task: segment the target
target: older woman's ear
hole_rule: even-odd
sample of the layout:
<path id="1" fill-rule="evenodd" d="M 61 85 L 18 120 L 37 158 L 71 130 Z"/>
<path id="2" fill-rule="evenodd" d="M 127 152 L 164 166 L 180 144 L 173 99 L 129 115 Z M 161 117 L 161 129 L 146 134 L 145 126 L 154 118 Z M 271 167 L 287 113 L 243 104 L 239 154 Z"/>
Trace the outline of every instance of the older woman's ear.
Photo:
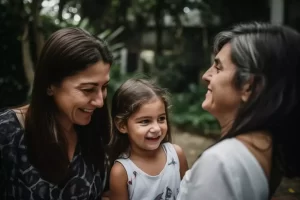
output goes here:
<path id="1" fill-rule="evenodd" d="M 242 102 L 247 102 L 249 98 L 252 93 L 252 83 L 247 83 L 243 86 L 242 91 L 241 98 Z"/>

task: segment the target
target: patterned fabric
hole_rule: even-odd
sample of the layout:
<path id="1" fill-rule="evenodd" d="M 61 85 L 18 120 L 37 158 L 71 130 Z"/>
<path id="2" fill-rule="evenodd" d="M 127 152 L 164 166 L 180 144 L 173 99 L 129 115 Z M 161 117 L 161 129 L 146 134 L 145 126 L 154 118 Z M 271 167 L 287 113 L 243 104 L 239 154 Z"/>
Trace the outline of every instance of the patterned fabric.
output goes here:
<path id="1" fill-rule="evenodd" d="M 128 178 L 128 182 L 127 186 L 130 200 L 175 200 L 179 192 L 180 180 L 181 182 L 180 173 L 180 166 L 179 159 L 173 144 L 169 143 L 163 143 L 162 146 L 167 156 L 167 161 L 163 169 L 159 175 L 153 176 L 149 175 L 143 171 L 138 167 L 128 158 L 121 158 L 116 160 L 115 162 L 120 162 L 124 167 L 126 171 Z"/>
<path id="2" fill-rule="evenodd" d="M 37 169 L 32 166 L 28 160 L 26 149 L 28 148 L 24 142 L 24 131 L 17 118 L 16 114 L 12 110 L 8 110 L 0 112 L 0 200 L 17 200 L 21 199 L 28 200 L 41 200 L 39 199 L 64 200 L 72 199 L 81 200 L 86 200 L 99 199 L 102 192 L 102 186 L 100 174 L 98 170 L 88 168 L 81 154 L 79 145 L 77 145 L 74 155 L 70 165 L 72 176 L 62 185 L 55 185 L 41 178 Z"/>

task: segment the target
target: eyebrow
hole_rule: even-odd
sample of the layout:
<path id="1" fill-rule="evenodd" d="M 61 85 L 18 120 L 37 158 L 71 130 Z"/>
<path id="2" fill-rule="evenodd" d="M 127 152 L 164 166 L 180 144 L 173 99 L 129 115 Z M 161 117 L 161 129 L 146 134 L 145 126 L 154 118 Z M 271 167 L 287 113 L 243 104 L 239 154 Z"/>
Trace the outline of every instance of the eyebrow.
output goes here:
<path id="1" fill-rule="evenodd" d="M 83 82 L 85 83 L 81 83 L 80 86 L 90 85 L 97 86 L 100 84 L 93 82 Z M 108 81 L 103 84 L 104 85 L 106 85 L 110 82 Z"/>
<path id="2" fill-rule="evenodd" d="M 219 58 L 214 58 L 214 62 L 217 64 L 219 64 L 222 68 L 223 66 L 223 65 Z"/>
<path id="3" fill-rule="evenodd" d="M 152 116 L 141 116 L 143 117 L 139 117 L 134 120 L 138 121 L 139 120 L 152 118 Z M 167 113 L 163 113 L 159 115 L 159 117 L 167 115 L 165 114 Z"/>

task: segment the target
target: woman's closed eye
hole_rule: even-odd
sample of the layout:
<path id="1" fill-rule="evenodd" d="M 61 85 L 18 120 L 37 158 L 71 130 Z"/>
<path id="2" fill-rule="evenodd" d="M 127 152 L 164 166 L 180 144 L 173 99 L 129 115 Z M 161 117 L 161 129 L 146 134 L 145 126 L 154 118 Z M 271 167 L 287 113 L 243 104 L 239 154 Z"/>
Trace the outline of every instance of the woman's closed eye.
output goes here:
<path id="1" fill-rule="evenodd" d="M 96 88 L 92 87 L 93 88 L 86 88 L 80 89 L 83 91 L 87 93 L 91 93 L 96 91 Z"/>
<path id="2" fill-rule="evenodd" d="M 215 64 L 214 67 L 216 69 L 217 73 L 219 73 L 221 69 L 219 65 L 217 64 Z"/>
<path id="3" fill-rule="evenodd" d="M 215 58 L 214 60 L 214 64 L 213 65 L 214 69 L 216 69 L 216 71 L 218 74 L 223 67 L 222 66 L 222 64 L 219 58 Z"/>
<path id="4" fill-rule="evenodd" d="M 108 86 L 108 84 L 102 86 L 102 91 L 106 90 Z"/>

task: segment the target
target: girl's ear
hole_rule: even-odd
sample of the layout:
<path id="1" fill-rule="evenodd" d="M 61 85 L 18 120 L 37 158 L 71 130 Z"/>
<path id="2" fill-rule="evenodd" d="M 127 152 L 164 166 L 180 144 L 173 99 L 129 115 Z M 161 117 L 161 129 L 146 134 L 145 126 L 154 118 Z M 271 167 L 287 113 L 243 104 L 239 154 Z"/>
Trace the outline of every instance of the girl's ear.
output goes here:
<path id="1" fill-rule="evenodd" d="M 115 119 L 114 121 L 115 125 L 120 132 L 124 134 L 128 133 L 127 132 L 127 127 L 123 120 L 119 119 Z"/>

